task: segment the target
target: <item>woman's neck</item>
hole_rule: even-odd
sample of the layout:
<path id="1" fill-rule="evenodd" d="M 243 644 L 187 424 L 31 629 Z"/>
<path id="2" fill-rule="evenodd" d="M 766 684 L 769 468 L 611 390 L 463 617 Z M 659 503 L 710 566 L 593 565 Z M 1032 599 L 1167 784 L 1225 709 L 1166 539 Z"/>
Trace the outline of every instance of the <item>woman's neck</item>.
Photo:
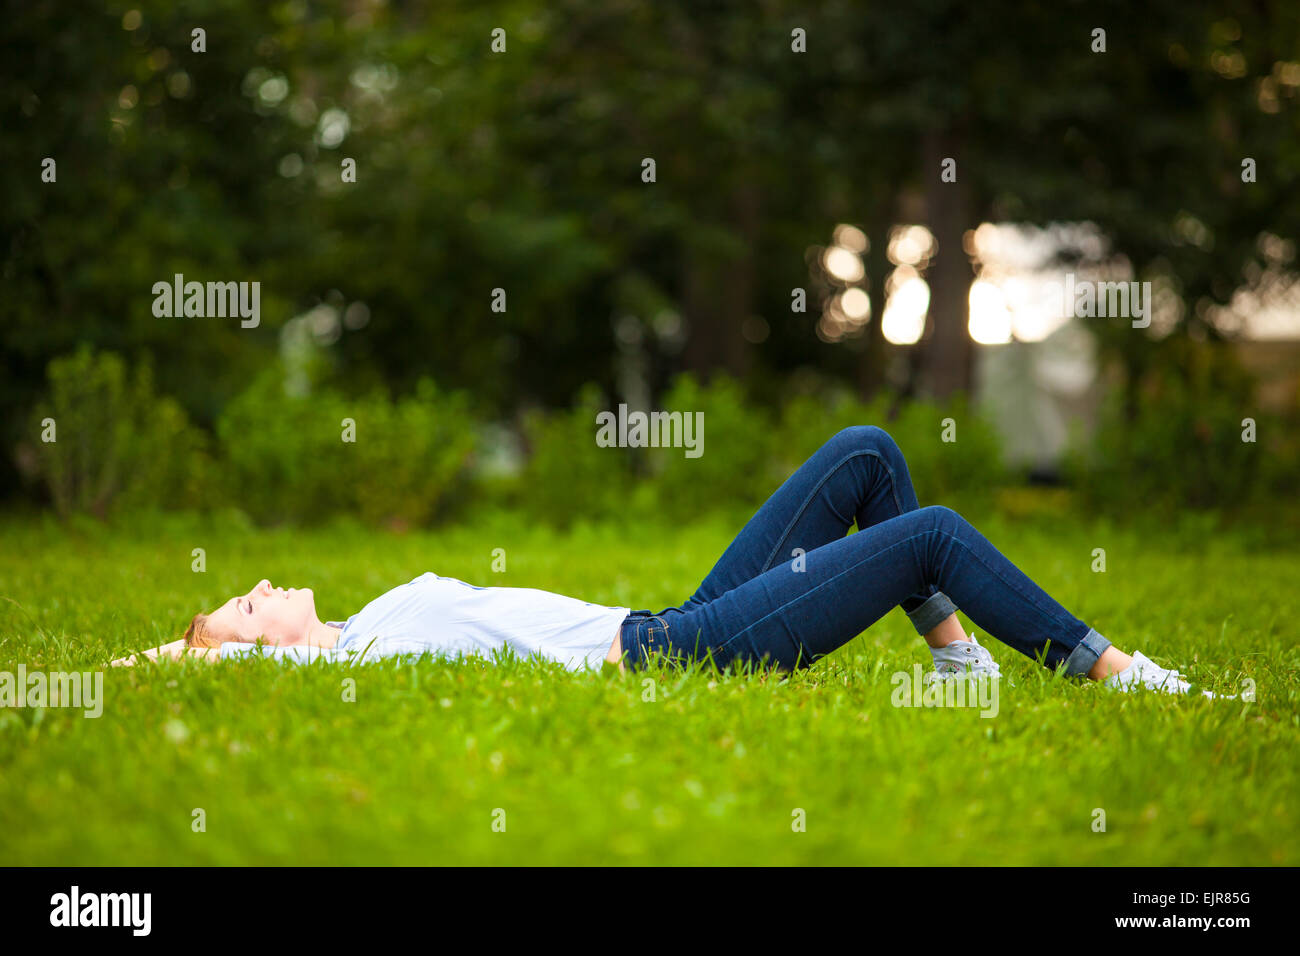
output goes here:
<path id="1" fill-rule="evenodd" d="M 322 648 L 334 648 L 338 642 L 341 630 L 316 619 L 309 627 L 304 637 L 291 643 L 297 645 L 314 646 Z"/>

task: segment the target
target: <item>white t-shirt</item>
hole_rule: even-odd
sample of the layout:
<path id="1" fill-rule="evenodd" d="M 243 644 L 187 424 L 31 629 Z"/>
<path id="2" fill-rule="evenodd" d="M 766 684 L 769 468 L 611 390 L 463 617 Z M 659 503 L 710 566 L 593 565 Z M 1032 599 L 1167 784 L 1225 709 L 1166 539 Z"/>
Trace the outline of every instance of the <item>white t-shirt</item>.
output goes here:
<path id="1" fill-rule="evenodd" d="M 476 654 L 485 656 L 508 645 L 518 656 L 542 655 L 574 671 L 589 666 L 599 670 L 629 609 L 599 605 L 537 589 L 502 587 L 479 587 L 429 572 L 380 596 L 347 620 L 335 648 L 325 649 L 296 645 L 282 647 L 228 642 L 221 645 L 221 658 L 258 654 L 299 661 L 369 659 L 400 654 Z"/>

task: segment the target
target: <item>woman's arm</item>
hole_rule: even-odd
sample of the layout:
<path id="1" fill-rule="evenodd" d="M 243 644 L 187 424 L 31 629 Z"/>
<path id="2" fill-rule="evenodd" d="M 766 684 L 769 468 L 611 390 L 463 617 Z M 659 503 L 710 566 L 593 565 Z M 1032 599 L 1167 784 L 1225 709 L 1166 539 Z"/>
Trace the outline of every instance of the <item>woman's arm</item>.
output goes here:
<path id="1" fill-rule="evenodd" d="M 349 661 L 352 656 L 347 652 L 332 648 L 323 648 L 313 645 L 300 645 L 282 646 L 233 642 L 226 642 L 218 647 L 187 647 L 182 639 L 131 656 L 112 660 L 112 666 L 134 666 L 145 660 L 195 658 L 209 662 L 231 657 L 255 656 L 285 659 L 299 663 L 308 663 L 322 658 L 328 661 Z"/>
<path id="2" fill-rule="evenodd" d="M 220 659 L 220 648 L 197 647 L 188 648 L 183 638 L 161 646 L 143 651 L 138 654 L 112 660 L 110 666 L 134 666 L 145 660 L 176 659 L 187 657 L 210 661 Z"/>

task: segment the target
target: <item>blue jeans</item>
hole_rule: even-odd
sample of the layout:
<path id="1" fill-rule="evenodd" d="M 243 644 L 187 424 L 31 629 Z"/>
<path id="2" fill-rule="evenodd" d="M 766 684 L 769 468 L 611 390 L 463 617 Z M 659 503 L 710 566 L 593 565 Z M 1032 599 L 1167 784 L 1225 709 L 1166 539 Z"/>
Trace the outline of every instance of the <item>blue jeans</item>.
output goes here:
<path id="1" fill-rule="evenodd" d="M 720 669 L 737 662 L 788 670 L 809 665 L 852 639 L 896 606 L 902 606 L 920 635 L 927 633 L 959 607 L 980 629 L 1053 670 L 1062 664 L 1067 675 L 1085 674 L 1111 642 L 1067 611 L 1010 562 L 962 517 L 947 507 L 919 507 L 903 455 L 891 437 L 879 427 L 861 426 L 842 430 L 805 462 L 754 515 L 688 601 L 660 612 L 634 611 L 620 629 L 626 666 L 636 669 L 652 655 L 662 655 L 670 662 L 710 658 Z M 859 530 L 847 535 L 855 521 Z"/>

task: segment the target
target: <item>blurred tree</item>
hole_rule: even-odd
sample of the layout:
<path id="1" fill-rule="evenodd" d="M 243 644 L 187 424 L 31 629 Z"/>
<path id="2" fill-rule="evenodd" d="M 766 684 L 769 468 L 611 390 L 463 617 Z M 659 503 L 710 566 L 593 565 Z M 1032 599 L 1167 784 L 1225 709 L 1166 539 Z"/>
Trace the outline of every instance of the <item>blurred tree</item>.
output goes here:
<path id="1" fill-rule="evenodd" d="M 918 208 L 940 240 L 919 384 L 940 396 L 969 384 L 965 291 L 972 273 L 961 235 L 984 220 L 1097 222 L 1141 278 L 1166 277 L 1189 304 L 1181 334 L 1220 335 L 1206 312 L 1264 267 L 1260 233 L 1294 238 L 1300 225 L 1296 94 L 1300 86 L 1300 10 L 1282 0 L 1154 0 L 1146 5 L 1008 0 L 992 5 L 916 0 L 905 9 L 837 0 L 741 4 L 488 0 L 475 4 L 119 0 L 73 17 L 51 0 L 5 5 L 0 201 L 5 291 L 0 319 L 0 441 L 12 448 L 50 360 L 84 342 L 134 359 L 154 354 L 158 385 L 207 426 L 249 378 L 276 359 L 283 323 L 325 302 L 336 317 L 315 330 L 336 384 L 357 394 L 379 385 L 406 392 L 422 377 L 471 390 L 484 410 L 505 414 L 523 405 L 568 403 L 585 381 L 616 390 L 621 343 L 614 321 L 630 316 L 656 388 L 679 369 L 747 373 L 754 395 L 777 397 L 791 372 L 806 367 L 871 388 L 884 369 L 880 324 L 886 228 Z M 867 263 L 876 320 L 860 347 L 824 344 L 814 334 L 817 313 L 791 314 L 791 289 L 810 285 L 806 253 L 843 220 L 865 226 L 873 245 Z M 263 322 L 253 330 L 222 319 L 156 319 L 151 285 L 179 273 L 198 280 L 260 280 Z M 1136 380 L 1164 353 L 1150 337 L 1099 324 L 1105 347 Z M 957 183 L 939 183 L 935 157 L 957 159 Z M 0 495 L 14 489 L 8 453 L 0 466 Z M 57 159 L 57 183 L 40 181 L 44 157 Z M 1241 182 L 1242 158 L 1257 161 L 1258 182 Z M 191 29 L 207 30 L 206 52 L 191 50 Z M 641 181 L 644 158 L 656 159 L 656 182 Z M 356 183 L 342 181 L 343 159 L 356 160 Z M 1096 27 L 1106 29 L 1106 52 L 1092 51 Z M 794 30 L 805 32 L 807 52 L 792 51 Z"/>

